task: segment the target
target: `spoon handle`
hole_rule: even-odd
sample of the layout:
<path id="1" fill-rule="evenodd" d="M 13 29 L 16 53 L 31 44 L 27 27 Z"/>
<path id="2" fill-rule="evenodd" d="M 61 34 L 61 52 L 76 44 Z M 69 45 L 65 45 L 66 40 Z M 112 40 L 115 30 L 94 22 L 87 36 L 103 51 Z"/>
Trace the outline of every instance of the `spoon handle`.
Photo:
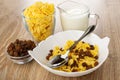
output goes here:
<path id="1" fill-rule="evenodd" d="M 80 38 L 76 41 L 75 42 L 68 50 L 72 51 L 71 50 L 76 46 L 76 43 L 77 45 L 79 41 L 80 41 L 89 34 L 94 31 L 94 30 L 96 26 L 97 25 L 92 25 L 88 27 Z"/>

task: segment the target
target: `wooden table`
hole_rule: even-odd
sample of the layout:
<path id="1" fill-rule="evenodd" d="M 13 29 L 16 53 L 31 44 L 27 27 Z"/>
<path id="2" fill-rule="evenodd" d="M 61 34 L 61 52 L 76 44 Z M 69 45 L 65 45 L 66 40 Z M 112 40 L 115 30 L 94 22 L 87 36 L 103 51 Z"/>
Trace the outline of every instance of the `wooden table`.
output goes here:
<path id="1" fill-rule="evenodd" d="M 22 9 L 32 4 L 38 0 L 0 0 L 0 80 L 120 80 L 120 22 L 120 0 L 74 0 L 80 2 L 87 4 L 90 7 L 91 11 L 96 13 L 99 14 L 100 18 L 99 23 L 95 32 L 97 34 L 101 37 L 103 37 L 107 36 L 111 38 L 109 48 L 109 53 L 110 53 L 107 59 L 103 65 L 100 68 L 93 72 L 87 75 L 75 78 L 68 78 L 55 75 L 49 72 L 43 68 L 34 60 L 31 62 L 23 65 L 19 65 L 14 63 L 7 58 L 5 54 L 6 48 L 7 45 L 12 41 L 13 41 L 18 38 L 30 39 L 31 38 L 28 33 L 25 29 L 22 22 L 21 15 L 20 16 Z M 61 27 L 59 19 L 59 15 L 57 15 L 56 18 L 57 19 L 56 24 L 55 33 L 61 31 Z M 47 0 L 56 4 L 56 5 L 61 2 L 63 1 L 61 0 Z M 45 1 L 47 1 L 46 0 L 42 0 Z"/>

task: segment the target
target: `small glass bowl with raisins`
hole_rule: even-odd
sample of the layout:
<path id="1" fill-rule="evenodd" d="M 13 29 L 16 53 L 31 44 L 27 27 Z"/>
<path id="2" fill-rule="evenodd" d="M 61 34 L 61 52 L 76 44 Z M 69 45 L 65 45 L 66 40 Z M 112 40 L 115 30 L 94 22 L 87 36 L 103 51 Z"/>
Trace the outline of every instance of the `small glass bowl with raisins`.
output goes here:
<path id="1" fill-rule="evenodd" d="M 7 46 L 7 57 L 15 63 L 20 64 L 24 64 L 29 62 L 33 60 L 33 58 L 28 54 L 28 50 L 32 50 L 36 47 L 35 43 L 31 40 L 22 40 L 16 39 L 16 41 L 11 43 Z"/>

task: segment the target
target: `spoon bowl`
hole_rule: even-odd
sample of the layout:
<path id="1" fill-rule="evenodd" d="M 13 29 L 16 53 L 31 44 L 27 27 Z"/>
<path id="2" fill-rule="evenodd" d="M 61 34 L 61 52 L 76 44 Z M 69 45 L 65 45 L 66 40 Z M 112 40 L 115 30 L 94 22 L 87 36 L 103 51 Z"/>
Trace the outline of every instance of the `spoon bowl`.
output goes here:
<path id="1" fill-rule="evenodd" d="M 49 61 L 48 66 L 52 68 L 56 68 L 66 64 L 68 61 L 68 57 L 65 56 L 67 55 L 58 55 L 54 57 Z M 68 51 L 65 53 L 69 53 L 69 49 Z"/>

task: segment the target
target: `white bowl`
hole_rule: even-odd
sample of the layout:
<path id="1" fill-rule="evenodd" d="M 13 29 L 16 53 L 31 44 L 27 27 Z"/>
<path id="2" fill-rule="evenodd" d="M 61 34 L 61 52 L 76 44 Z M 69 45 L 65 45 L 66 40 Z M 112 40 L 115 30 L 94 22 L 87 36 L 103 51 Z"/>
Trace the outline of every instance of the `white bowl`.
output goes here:
<path id="1" fill-rule="evenodd" d="M 48 60 L 47 62 L 46 57 L 48 54 L 50 49 L 53 49 L 56 45 L 62 47 L 63 47 L 63 46 L 67 40 L 77 40 L 83 33 L 83 31 L 74 30 L 70 30 L 68 31 L 60 32 L 49 37 L 45 40 L 39 43 L 37 47 L 32 50 L 34 51 L 29 51 L 29 54 L 44 68 L 50 72 L 55 74 L 57 75 L 69 77 L 73 77 L 85 75 L 94 71 L 102 65 L 107 58 L 109 53 L 108 46 L 110 39 L 107 37 L 106 37 L 102 39 L 100 37 L 93 33 L 87 36 L 82 40 L 85 42 L 87 42 L 94 45 L 95 44 L 97 44 L 99 47 L 99 57 L 98 59 L 99 65 L 98 65 L 95 67 L 85 71 L 79 72 L 66 72 L 55 70 L 47 66 L 47 65 Z"/>

